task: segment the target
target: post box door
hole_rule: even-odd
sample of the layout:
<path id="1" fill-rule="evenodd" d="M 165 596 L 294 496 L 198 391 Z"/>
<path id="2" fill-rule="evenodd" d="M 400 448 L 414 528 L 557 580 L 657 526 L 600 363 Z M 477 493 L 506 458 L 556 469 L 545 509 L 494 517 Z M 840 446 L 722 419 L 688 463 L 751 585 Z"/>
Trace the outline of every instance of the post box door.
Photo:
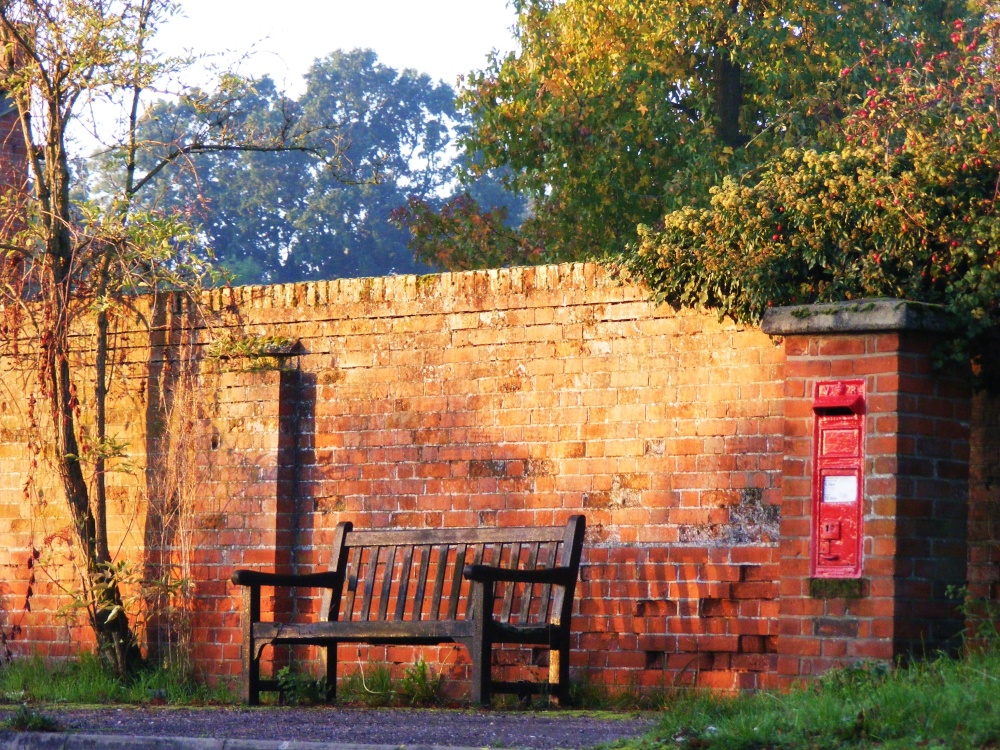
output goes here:
<path id="1" fill-rule="evenodd" d="M 834 469 L 821 472 L 820 500 L 815 517 L 816 528 L 814 532 L 816 575 L 834 577 L 859 575 L 861 542 L 859 513 L 861 488 L 859 473 Z"/>
<path id="2" fill-rule="evenodd" d="M 813 576 L 831 578 L 860 576 L 862 560 L 863 455 L 865 398 L 863 381 L 836 381 L 818 384 L 814 410 L 815 425 L 811 549 L 811 571 Z"/>

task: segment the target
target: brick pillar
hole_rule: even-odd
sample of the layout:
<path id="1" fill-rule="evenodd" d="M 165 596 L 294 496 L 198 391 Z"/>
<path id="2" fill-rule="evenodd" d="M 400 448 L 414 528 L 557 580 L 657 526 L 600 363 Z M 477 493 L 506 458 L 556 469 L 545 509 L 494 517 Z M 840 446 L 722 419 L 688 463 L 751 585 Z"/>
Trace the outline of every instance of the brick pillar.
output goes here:
<path id="1" fill-rule="evenodd" d="M 947 586 L 964 584 L 966 571 L 970 385 L 967 368 L 951 364 L 935 369 L 932 358 L 946 341 L 946 327 L 929 306 L 890 300 L 865 300 L 847 303 L 783 308 L 768 312 L 762 327 L 766 333 L 783 336 L 786 356 L 784 449 L 780 563 L 780 606 L 776 686 L 861 660 L 889 661 L 909 654 L 953 645 L 963 625 L 954 603 L 946 597 Z M 814 399 L 817 382 L 861 379 L 866 391 L 863 451 L 861 578 L 813 579 L 810 564 L 813 506 Z"/>
<path id="2" fill-rule="evenodd" d="M 277 371 L 223 372 L 207 393 L 205 433 L 199 456 L 201 483 L 191 543 L 191 573 L 195 586 L 194 616 L 192 636 L 194 665 L 207 676 L 234 677 L 242 670 L 240 591 L 228 581 L 234 570 L 242 568 L 288 572 L 291 558 L 288 529 L 291 524 L 285 498 L 280 493 L 281 424 L 282 414 L 282 373 Z M 289 610 L 287 598 L 272 595 L 271 589 L 263 591 L 262 608 L 266 615 Z"/>

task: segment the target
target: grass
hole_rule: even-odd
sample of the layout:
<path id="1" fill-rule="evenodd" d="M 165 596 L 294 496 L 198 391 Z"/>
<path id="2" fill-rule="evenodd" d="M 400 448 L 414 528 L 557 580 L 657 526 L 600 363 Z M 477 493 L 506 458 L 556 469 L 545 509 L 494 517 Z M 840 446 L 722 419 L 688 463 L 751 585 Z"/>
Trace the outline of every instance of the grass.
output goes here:
<path id="1" fill-rule="evenodd" d="M 790 694 L 761 693 L 731 697 L 695 692 L 656 696 L 655 707 L 629 690 L 613 692 L 584 682 L 574 688 L 577 706 L 622 712 L 664 706 L 659 726 L 646 737 L 616 745 L 624 750 L 833 750 L 900 750 L 913 748 L 959 750 L 1000 747 L 1000 647 L 994 639 L 991 648 L 956 659 L 943 656 L 892 671 L 878 665 L 861 665 L 834 672 Z M 38 658 L 17 660 L 0 668 L 0 702 L 11 704 L 143 704 L 155 702 L 183 705 L 236 702 L 227 690 L 213 690 L 165 670 L 146 671 L 127 682 L 111 677 L 95 656 L 86 656 L 56 665 Z M 372 705 L 433 705 L 439 702 L 439 680 L 424 664 L 409 668 L 401 681 L 392 678 L 386 666 L 374 665 L 343 680 L 338 692 L 342 701 Z M 5 722 L 7 727 L 44 728 L 48 719 L 25 705 Z M 310 694 L 301 694 L 301 703 L 309 703 Z"/>
<path id="2" fill-rule="evenodd" d="M 108 672 L 94 655 L 85 654 L 76 659 L 60 663 L 48 662 L 38 657 L 14 660 L 0 668 L 0 703 L 133 704 L 164 703 L 175 705 L 193 705 L 211 703 L 235 703 L 235 695 L 225 687 L 213 688 L 197 683 L 189 677 L 165 669 L 143 670 L 127 681 L 115 677 Z"/>
<path id="3" fill-rule="evenodd" d="M 38 712 L 23 703 L 18 711 L 0 723 L 0 728 L 17 731 L 42 732 L 58 732 L 62 726 L 54 719 Z"/>
<path id="4" fill-rule="evenodd" d="M 677 696 L 664 714 L 658 727 L 646 737 L 616 746 L 630 750 L 782 750 L 786 749 L 845 750 L 876 748 L 883 750 L 1000 748 L 1000 647 L 956 659 L 943 656 L 891 672 L 879 666 L 863 665 L 831 673 L 810 686 L 786 694 L 760 693 L 726 698 L 699 692 Z"/>

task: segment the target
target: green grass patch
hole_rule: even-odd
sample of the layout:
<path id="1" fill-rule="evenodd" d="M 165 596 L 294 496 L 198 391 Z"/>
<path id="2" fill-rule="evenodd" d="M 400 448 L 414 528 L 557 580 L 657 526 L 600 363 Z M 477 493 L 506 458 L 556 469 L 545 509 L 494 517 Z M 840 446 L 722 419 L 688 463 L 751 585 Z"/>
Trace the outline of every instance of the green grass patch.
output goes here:
<path id="1" fill-rule="evenodd" d="M 677 695 L 666 710 L 658 727 L 644 738 L 616 745 L 629 750 L 776 750 L 806 748 L 818 750 L 848 750 L 867 748 L 898 750 L 917 748 L 959 750 L 1000 746 L 1000 649 L 954 659 L 943 656 L 892 671 L 876 665 L 863 665 L 830 673 L 816 682 L 788 694 L 762 693 L 732 697 L 722 697 L 698 692 Z"/>
<path id="2" fill-rule="evenodd" d="M 23 703 L 18 711 L 0 723 L 0 728 L 17 731 L 44 732 L 58 732 L 61 728 L 60 724 L 54 719 L 38 712 Z"/>
<path id="3" fill-rule="evenodd" d="M 133 704 L 166 703 L 174 705 L 193 705 L 237 702 L 235 695 L 226 687 L 213 688 L 197 682 L 189 676 L 163 669 L 141 670 L 125 681 L 111 674 L 93 654 L 84 654 L 77 658 L 62 662 L 50 662 L 37 657 L 14 660 L 0 667 L 0 703 Z"/>

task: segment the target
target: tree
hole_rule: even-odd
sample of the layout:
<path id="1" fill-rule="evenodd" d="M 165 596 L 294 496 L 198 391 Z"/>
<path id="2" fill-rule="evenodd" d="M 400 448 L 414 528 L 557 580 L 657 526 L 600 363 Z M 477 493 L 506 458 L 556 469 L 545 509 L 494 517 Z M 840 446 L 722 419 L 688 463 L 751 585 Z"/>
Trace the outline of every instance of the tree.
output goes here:
<path id="1" fill-rule="evenodd" d="M 277 128 L 242 134 L 239 99 L 243 84 L 231 76 L 224 79 L 219 93 L 197 104 L 214 113 L 200 131 L 152 148 L 140 138 L 145 114 L 143 100 L 151 88 L 179 72 L 183 61 L 160 57 L 149 45 L 160 23 L 175 10 L 170 0 L 10 0 L 0 3 L 0 86 L 14 103 L 26 148 L 31 191 L 22 195 L 8 194 L 5 215 L 15 217 L 2 248 L 3 334 L 10 354 L 32 357 L 42 413 L 36 415 L 34 395 L 29 404 L 29 417 L 39 423 L 67 502 L 77 546 L 84 557 L 81 594 L 101 652 L 121 674 L 130 670 L 139 658 L 137 645 L 127 617 L 108 538 L 105 473 L 125 450 L 107 431 L 105 414 L 109 380 L 109 348 L 119 310 L 139 293 L 196 286 L 205 268 L 198 256 L 187 251 L 194 236 L 178 216 L 144 210 L 136 198 L 170 166 L 200 153 L 225 153 L 240 149 L 313 151 L 297 140 L 304 133 L 291 118 L 283 118 Z M 69 129 L 83 108 L 100 98 L 121 106 L 123 129 L 110 149 L 120 171 L 114 187 L 100 202 L 78 201 L 68 142 Z M 93 369 L 80 364 L 72 343 L 86 330 L 95 356 Z M 79 325 L 89 315 L 95 319 L 91 329 Z M 18 347 L 23 339 L 32 343 L 30 352 Z"/>
<path id="2" fill-rule="evenodd" d="M 307 90 L 297 101 L 287 101 L 265 77 L 240 99 L 242 113 L 254 128 L 272 128 L 285 112 L 294 112 L 306 129 L 337 122 L 340 153 L 337 170 L 314 168 L 309 154 L 217 153 L 197 159 L 192 170 L 174 172 L 173 179 L 145 198 L 146 205 L 191 210 L 202 220 L 205 241 L 221 264 L 234 273 L 237 283 L 281 283 L 313 279 L 430 271 L 430 267 L 415 261 L 407 248 L 405 232 L 391 224 L 389 216 L 409 198 L 434 200 L 452 181 L 451 135 L 457 124 L 453 89 L 412 70 L 398 71 L 380 63 L 372 50 L 337 51 L 315 62 L 306 77 Z M 204 128 L 211 109 L 202 112 L 185 101 L 163 102 L 156 106 L 146 134 L 151 140 L 170 143 L 183 133 Z"/>
<path id="3" fill-rule="evenodd" d="M 638 265 L 661 297 L 682 304 L 713 307 L 742 321 L 758 321 L 769 306 L 869 297 L 888 296 L 937 304 L 952 316 L 959 330 L 954 352 L 962 359 L 983 346 L 1000 322 L 1000 221 L 996 216 L 1000 181 L 1000 22 L 993 11 L 975 25 L 954 19 L 947 48 L 938 50 L 918 39 L 906 39 L 902 57 L 890 60 L 878 40 L 862 40 L 860 61 L 842 70 L 841 77 L 856 81 L 864 90 L 849 103 L 850 108 L 823 148 L 790 148 L 738 180 L 729 178 L 713 193 L 709 208 L 688 207 L 667 214 L 661 230 L 643 229 Z"/>
<path id="4" fill-rule="evenodd" d="M 929 50 L 947 42 L 951 22 L 965 13 L 964 3 L 941 0 L 916 4 L 881 2 L 773 2 L 766 0 L 703 0 L 681 3 L 670 0 L 614 0 L 597 4 L 583 0 L 518 0 L 517 52 L 493 59 L 487 69 L 469 76 L 461 100 L 474 125 L 463 143 L 467 153 L 478 156 L 471 165 L 472 175 L 499 168 L 509 168 L 509 188 L 526 193 L 534 210 L 520 231 L 530 245 L 545 248 L 538 260 L 561 260 L 614 254 L 634 242 L 636 225 L 657 223 L 665 212 L 687 205 L 707 206 L 710 190 L 729 175 L 739 175 L 792 147 L 821 144 L 845 112 L 842 103 L 863 85 L 859 78 L 838 76 L 856 60 L 859 40 L 868 40 L 895 60 L 910 40 L 922 39 Z"/>

